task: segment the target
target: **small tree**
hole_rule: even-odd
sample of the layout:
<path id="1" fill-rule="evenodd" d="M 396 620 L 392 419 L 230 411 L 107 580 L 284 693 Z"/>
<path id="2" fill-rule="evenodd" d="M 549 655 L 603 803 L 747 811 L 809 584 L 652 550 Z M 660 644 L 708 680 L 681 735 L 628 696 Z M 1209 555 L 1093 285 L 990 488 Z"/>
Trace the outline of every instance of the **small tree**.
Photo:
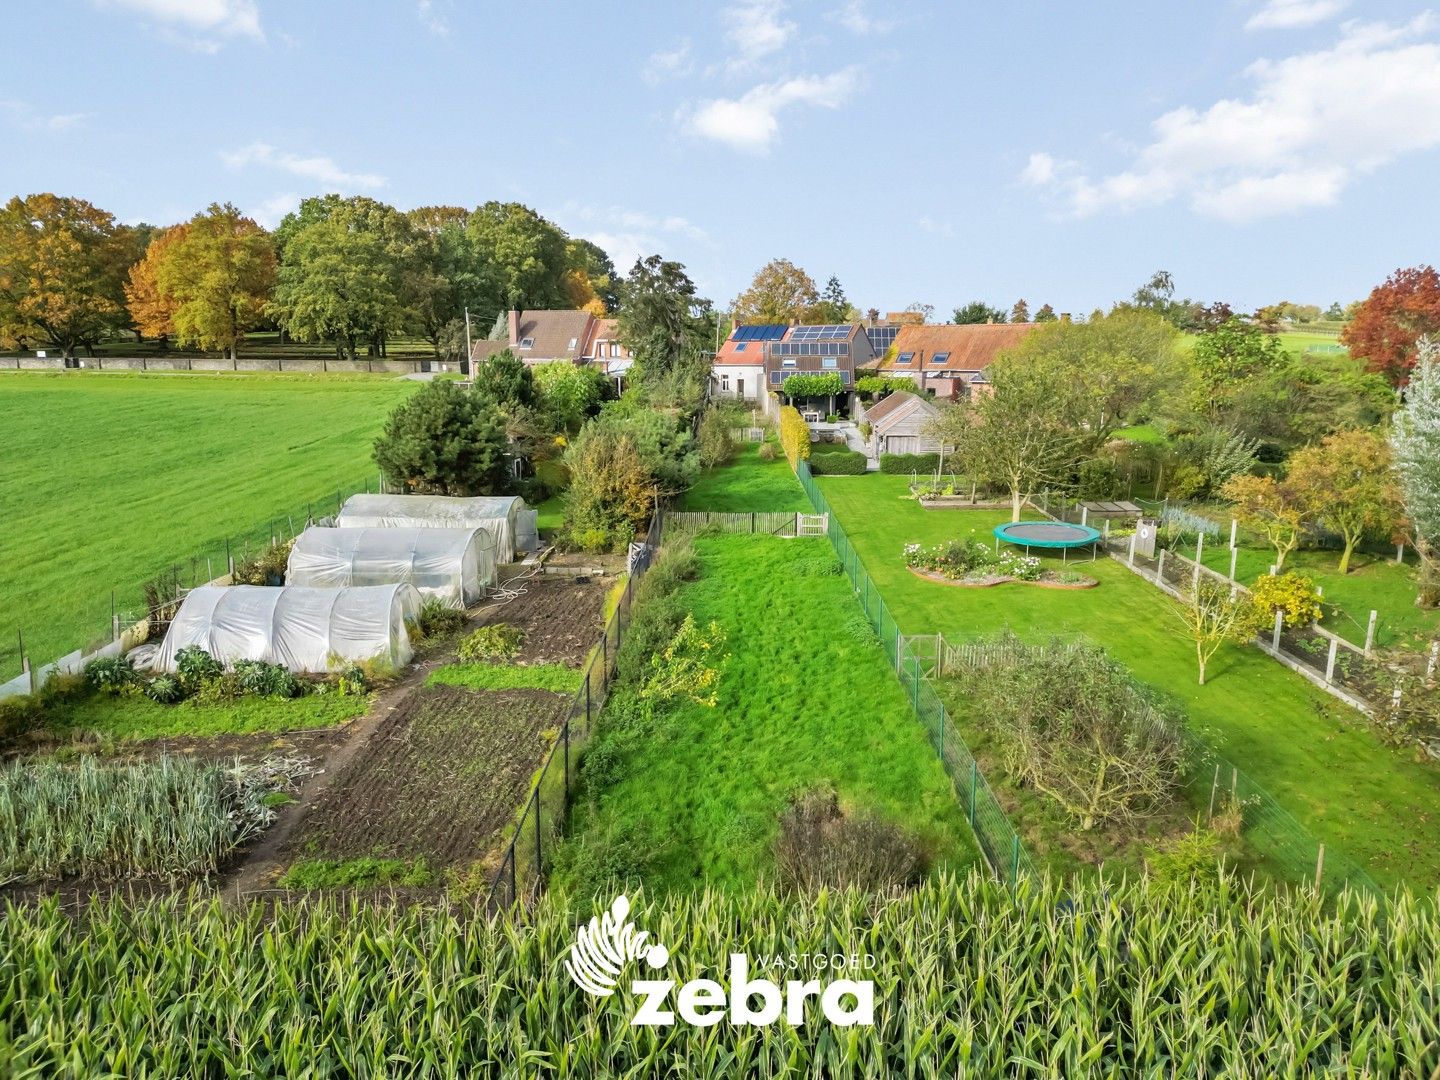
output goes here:
<path id="1" fill-rule="evenodd" d="M 1387 537 L 1393 533 L 1402 514 L 1401 501 L 1389 445 L 1380 435 L 1367 431 L 1354 430 L 1328 436 L 1318 445 L 1304 448 L 1292 455 L 1286 481 L 1301 502 L 1309 507 L 1313 519 L 1343 538 L 1344 545 L 1338 572 L 1347 574 L 1354 549 L 1368 535 L 1382 534 Z"/>
<path id="2" fill-rule="evenodd" d="M 1223 486 L 1222 496 L 1234 505 L 1237 518 L 1243 523 L 1264 533 L 1276 552 L 1276 571 L 1283 569 L 1286 558 L 1298 545 L 1303 518 L 1303 504 L 1294 490 L 1270 477 L 1262 477 L 1246 474 L 1234 477 Z"/>
<path id="3" fill-rule="evenodd" d="M 1246 643 L 1264 628 L 1264 615 L 1249 596 L 1237 589 L 1203 577 L 1175 609 L 1196 649 L 1199 685 L 1205 685 L 1208 662 L 1225 642 Z"/>
<path id="4" fill-rule="evenodd" d="M 711 407 L 703 412 L 697 431 L 697 446 L 701 467 L 709 470 L 726 463 L 734 453 L 734 444 L 731 434 L 732 419 L 725 411 Z"/>
<path id="5" fill-rule="evenodd" d="M 414 493 L 465 496 L 492 494 L 499 488 L 504 476 L 506 438 L 502 416 L 486 401 L 462 390 L 452 381 L 434 381 L 424 385 L 391 413 L 381 436 L 375 441 L 373 456 L 391 487 Z"/>
<path id="6" fill-rule="evenodd" d="M 1003 308 L 993 307 L 983 301 L 976 300 L 955 309 L 952 314 L 952 322 L 956 324 L 963 324 L 1005 323 L 1006 319 L 1006 313 Z"/>
<path id="7" fill-rule="evenodd" d="M 1391 443 L 1406 511 L 1421 560 L 1420 587 L 1417 603 L 1426 606 L 1440 605 L 1440 343 L 1433 339 L 1421 339 L 1418 350 L 1418 359 L 1410 377 L 1405 405 L 1396 417 Z"/>
<path id="8" fill-rule="evenodd" d="M 564 497 L 564 531 L 572 543 L 586 551 L 610 550 L 626 543 L 643 528 L 653 509 L 656 483 L 630 435 L 599 428 L 588 428 L 568 449 L 564 459 L 572 479 Z"/>

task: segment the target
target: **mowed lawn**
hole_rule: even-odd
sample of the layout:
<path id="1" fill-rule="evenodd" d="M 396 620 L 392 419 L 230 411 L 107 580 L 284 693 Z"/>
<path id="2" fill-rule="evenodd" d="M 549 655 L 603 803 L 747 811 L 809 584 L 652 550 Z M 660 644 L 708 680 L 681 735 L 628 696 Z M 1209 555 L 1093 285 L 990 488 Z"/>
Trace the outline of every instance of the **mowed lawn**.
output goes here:
<path id="1" fill-rule="evenodd" d="M 126 613 L 143 606 L 142 582 L 183 561 L 197 555 L 209 554 L 221 574 L 226 537 L 259 536 L 271 520 L 296 515 L 300 525 L 310 501 L 333 512 L 336 493 L 362 488 L 378 474 L 369 454 L 389 410 L 419 384 L 390 377 L 168 374 L 0 373 L 0 441 L 4 448 L 4 468 L 0 470 L 0 680 L 19 674 L 17 631 L 23 630 L 27 652 L 37 665 L 108 636 L 113 587 Z"/>
<path id="2" fill-rule="evenodd" d="M 739 512 L 784 511 L 809 512 L 809 502 L 788 463 L 776 446 L 777 458 L 769 462 L 760 458 L 758 444 L 742 444 L 728 464 L 702 473 L 694 486 L 679 497 L 675 509 L 685 511 Z"/>
<path id="3" fill-rule="evenodd" d="M 652 856 L 646 882 L 651 888 L 747 887 L 771 872 L 779 818 L 792 796 L 816 787 L 831 786 L 847 809 L 873 812 L 904 827 L 919 840 L 935 868 L 966 866 L 978 857 L 955 791 L 837 563 L 828 541 L 732 535 L 695 540 L 702 573 L 679 593 L 680 604 L 703 627 L 713 620 L 725 631 L 725 661 L 714 707 L 684 702 L 661 726 L 661 732 L 642 738 L 581 816 L 575 831 L 602 835 L 627 823 L 641 826 L 662 845 Z"/>
<path id="4" fill-rule="evenodd" d="M 1009 515 L 984 511 L 925 510 L 905 497 L 908 480 L 902 477 L 823 477 L 817 481 L 905 633 L 942 633 L 961 640 L 1007 629 L 1034 641 L 1053 634 L 1086 636 L 1103 645 L 1142 680 L 1176 697 L 1187 709 L 1194 727 L 1209 734 L 1216 747 L 1264 788 L 1321 841 L 1338 847 L 1386 887 L 1404 880 L 1425 888 L 1440 884 L 1440 766 L 1418 763 L 1411 753 L 1384 746 L 1363 718 L 1252 648 L 1225 646 L 1212 663 L 1207 686 L 1197 686 L 1194 650 L 1162 593 L 1107 557 L 1077 567 L 1101 580 L 1101 587 L 1087 591 L 1054 591 L 1014 585 L 981 590 L 959 588 L 916 578 L 904 566 L 902 551 L 907 542 L 933 543 L 972 532 L 989 542 L 993 526 Z"/>

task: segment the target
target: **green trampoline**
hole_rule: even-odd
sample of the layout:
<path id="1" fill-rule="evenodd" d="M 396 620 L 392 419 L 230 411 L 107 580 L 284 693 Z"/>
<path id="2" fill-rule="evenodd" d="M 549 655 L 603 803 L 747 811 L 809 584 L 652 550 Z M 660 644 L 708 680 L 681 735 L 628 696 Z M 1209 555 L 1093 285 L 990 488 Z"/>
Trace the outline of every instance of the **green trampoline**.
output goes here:
<path id="1" fill-rule="evenodd" d="M 993 528 L 997 544 L 1001 541 L 1024 547 L 1028 555 L 1032 548 L 1062 550 L 1062 556 L 1068 557 L 1068 550 L 1092 545 L 1092 559 L 1102 538 L 1100 531 L 1088 526 L 1047 520 L 1004 523 Z"/>

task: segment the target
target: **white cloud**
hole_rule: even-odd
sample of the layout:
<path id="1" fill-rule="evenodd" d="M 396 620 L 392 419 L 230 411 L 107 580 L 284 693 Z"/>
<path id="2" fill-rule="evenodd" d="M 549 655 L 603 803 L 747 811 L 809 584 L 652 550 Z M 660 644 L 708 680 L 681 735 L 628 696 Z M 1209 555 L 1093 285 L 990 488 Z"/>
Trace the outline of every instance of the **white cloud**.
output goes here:
<path id="1" fill-rule="evenodd" d="M 14 124 L 21 129 L 27 131 L 57 133 L 73 129 L 83 123 L 90 113 L 67 113 L 45 114 L 37 112 L 28 102 L 10 99 L 0 101 L 0 111 L 10 116 Z"/>
<path id="2" fill-rule="evenodd" d="M 1440 42 L 1426 39 L 1436 21 L 1424 14 L 1406 25 L 1346 23 L 1334 47 L 1279 60 L 1258 60 L 1244 72 L 1255 86 L 1250 96 L 1221 100 L 1202 110 L 1187 106 L 1165 113 L 1152 123 L 1152 140 L 1138 151 L 1131 166 L 1095 180 L 1078 163 L 1061 161 L 1044 152 L 1032 155 L 1019 179 L 1053 193 L 1070 212 L 1082 216 L 1109 210 L 1122 211 L 1184 198 L 1199 213 L 1237 222 L 1335 204 L 1355 177 L 1374 171 L 1402 156 L 1440 147 Z"/>
<path id="3" fill-rule="evenodd" d="M 681 241 L 709 245 L 711 241 L 708 232 L 683 216 L 658 214 L 616 206 L 600 206 L 571 201 L 564 204 L 552 218 L 567 223 L 578 223 L 571 231 L 594 242 L 607 252 L 621 274 L 627 272 L 637 258 L 670 251 Z"/>
<path id="4" fill-rule="evenodd" d="M 755 87 L 737 99 L 715 99 L 704 102 L 692 110 L 682 110 L 682 115 L 692 133 L 752 153 L 765 153 L 778 140 L 780 132 L 779 113 L 792 106 L 801 105 L 834 109 L 842 105 L 859 83 L 858 69 L 849 68 L 824 76 L 803 76 Z"/>
<path id="5" fill-rule="evenodd" d="M 867 36 L 885 34 L 894 29 L 897 24 L 896 20 L 874 17 L 866 11 L 864 0 L 849 0 L 842 7 L 828 14 L 827 18 L 831 19 L 856 35 Z"/>
<path id="6" fill-rule="evenodd" d="M 928 216 L 922 216 L 918 219 L 917 224 L 921 230 L 932 235 L 947 239 L 953 238 L 955 231 L 951 223 L 934 219 Z"/>
<path id="7" fill-rule="evenodd" d="M 691 73 L 694 69 L 694 62 L 692 52 L 692 44 L 689 38 L 684 38 L 670 49 L 657 51 L 650 56 L 642 76 L 652 86 L 667 80 L 681 78 Z"/>
<path id="8" fill-rule="evenodd" d="M 301 196 L 294 193 L 285 193 L 274 196 L 248 208 L 247 212 L 257 223 L 268 229 L 274 229 L 286 215 L 298 209 L 301 201 Z"/>
<path id="9" fill-rule="evenodd" d="M 95 0 L 103 7 L 127 10 L 139 15 L 176 41 L 205 52 L 217 52 L 221 43 L 218 39 L 241 38 L 264 41 L 265 37 L 255 0 Z"/>
<path id="10" fill-rule="evenodd" d="M 305 156 L 279 150 L 264 142 L 256 142 L 237 150 L 220 153 L 222 160 L 230 167 L 236 169 L 254 165 L 276 169 L 334 188 L 363 189 L 383 187 L 387 182 L 385 176 L 369 173 L 354 173 L 343 170 L 329 156 L 319 155 Z"/>
<path id="11" fill-rule="evenodd" d="M 787 45 L 797 29 L 796 23 L 781 18 L 786 5 L 783 0 L 744 0 L 744 2 L 724 10 L 721 17 L 726 27 L 726 37 L 742 56 L 753 59 L 778 51 Z"/>
<path id="12" fill-rule="evenodd" d="M 1342 12 L 1349 5 L 1349 0 L 1265 0 L 1263 7 L 1246 22 L 1246 30 L 1275 29 L 1296 29 L 1312 26 L 1330 19 Z"/>
<path id="13" fill-rule="evenodd" d="M 443 0 L 418 0 L 417 13 L 420 20 L 427 29 L 438 36 L 446 36 L 450 33 L 449 18 L 451 5 Z"/>

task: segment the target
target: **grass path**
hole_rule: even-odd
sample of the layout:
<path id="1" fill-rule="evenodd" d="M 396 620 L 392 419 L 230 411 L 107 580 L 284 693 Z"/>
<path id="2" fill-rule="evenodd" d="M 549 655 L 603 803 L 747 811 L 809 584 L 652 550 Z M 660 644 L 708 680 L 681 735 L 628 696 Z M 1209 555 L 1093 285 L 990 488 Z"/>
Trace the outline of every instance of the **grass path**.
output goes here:
<path id="1" fill-rule="evenodd" d="M 905 569 L 901 551 L 907 542 L 933 543 L 972 531 L 988 541 L 991 528 L 1008 515 L 982 511 L 927 511 L 905 497 L 906 477 L 823 477 L 817 480 L 896 618 L 907 633 L 942 632 L 957 639 L 990 634 L 1007 627 L 1031 641 L 1053 634 L 1084 635 L 1102 644 L 1143 681 L 1173 695 L 1186 706 L 1194 726 L 1211 733 L 1220 750 L 1256 780 L 1320 840 L 1337 845 L 1383 886 L 1404 880 L 1425 888 L 1440 884 L 1440 769 L 1382 744 L 1363 718 L 1253 649 L 1226 646 L 1212 663 L 1209 685 L 1197 686 L 1193 650 L 1160 592 L 1108 558 L 1082 566 L 1103 582 L 1096 590 L 1069 592 L 1007 586 L 984 590 L 962 589 L 919 579 Z"/>
<path id="2" fill-rule="evenodd" d="M 108 634 L 112 588 L 119 588 L 122 609 L 142 606 L 141 584 L 178 561 L 203 552 L 223 566 L 224 538 L 250 534 L 278 516 L 303 514 L 310 500 L 334 499 L 337 489 L 354 490 L 376 476 L 369 449 L 389 410 L 419 384 L 395 379 L 259 375 L 165 375 L 0 373 L 0 432 L 4 432 L 5 465 L 0 478 L 0 680 L 19 673 L 15 631 L 23 628 L 27 650 L 38 665 Z"/>
<path id="3" fill-rule="evenodd" d="M 774 461 L 764 461 L 759 456 L 759 445 L 745 444 L 740 446 L 730 464 L 702 473 L 696 485 L 680 496 L 675 509 L 686 511 L 741 512 L 764 511 L 810 511 L 809 502 L 784 457 L 779 455 Z"/>

